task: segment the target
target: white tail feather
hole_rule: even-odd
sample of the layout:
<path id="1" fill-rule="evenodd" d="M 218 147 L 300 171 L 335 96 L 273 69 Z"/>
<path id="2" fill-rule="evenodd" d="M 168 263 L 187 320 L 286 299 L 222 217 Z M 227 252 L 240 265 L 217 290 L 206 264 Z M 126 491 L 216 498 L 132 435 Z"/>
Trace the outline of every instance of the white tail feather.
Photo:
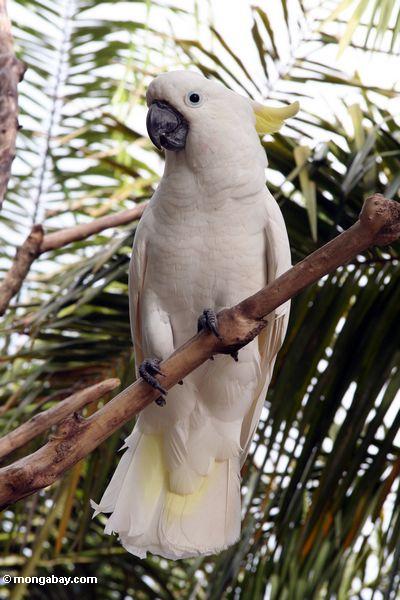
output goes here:
<path id="1" fill-rule="evenodd" d="M 168 473 L 165 467 L 162 452 L 162 439 L 160 435 L 146 435 L 135 428 L 134 432 L 126 441 L 127 448 L 99 504 L 91 502 L 95 516 L 100 512 L 111 512 L 105 529 L 106 533 L 118 533 L 122 544 L 128 551 L 142 558 L 146 556 L 147 551 L 168 558 L 176 559 L 208 554 L 214 554 L 235 543 L 240 535 L 240 522 L 241 516 L 239 458 L 235 457 L 227 460 L 215 462 L 208 475 L 201 477 L 201 482 L 197 490 L 190 494 L 178 494 L 170 491 Z"/>

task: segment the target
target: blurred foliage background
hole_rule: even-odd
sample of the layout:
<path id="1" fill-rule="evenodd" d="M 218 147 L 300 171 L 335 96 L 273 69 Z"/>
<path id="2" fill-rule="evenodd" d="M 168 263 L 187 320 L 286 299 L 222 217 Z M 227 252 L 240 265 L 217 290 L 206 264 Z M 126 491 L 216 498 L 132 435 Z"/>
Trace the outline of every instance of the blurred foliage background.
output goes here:
<path id="1" fill-rule="evenodd" d="M 300 99 L 302 110 L 279 135 L 262 140 L 270 162 L 266 181 L 284 213 L 295 262 L 355 222 L 364 198 L 376 191 L 398 200 L 400 183 L 399 84 L 400 13 L 398 0 L 275 0 L 248 2 L 99 1 L 93 0 L 13 0 L 9 2 L 18 56 L 29 66 L 20 88 L 21 126 L 14 172 L 0 218 L 0 270 L 6 272 L 17 246 L 34 222 L 43 222 L 47 232 L 128 208 L 150 197 L 162 171 L 163 157 L 149 144 L 144 127 L 144 92 L 151 77 L 166 69 L 191 67 L 255 99 L 277 101 Z M 241 542 L 218 556 L 172 563 L 152 556 L 143 561 L 126 553 L 114 537 L 104 536 L 102 517 L 92 521 L 88 498 L 99 498 L 119 459 L 117 450 L 133 425 L 129 423 L 54 485 L 4 510 L 0 526 L 1 572 L 24 575 L 95 575 L 98 584 L 0 586 L 0 598 L 164 599 L 389 600 L 400 598 L 400 543 L 399 244 L 383 249 L 372 249 L 295 298 L 287 339 L 279 356 L 260 425 L 243 473 L 243 526 Z M 120 376 L 124 387 L 135 377 L 128 316 L 127 271 L 135 224 L 102 233 L 40 257 L 0 326 L 0 426 L 3 433 L 82 387 L 108 377 Z M 227 22 L 235 17 L 237 45 L 212 15 L 223 6 Z M 9 462 L 41 446 L 45 436 L 9 457 Z"/>

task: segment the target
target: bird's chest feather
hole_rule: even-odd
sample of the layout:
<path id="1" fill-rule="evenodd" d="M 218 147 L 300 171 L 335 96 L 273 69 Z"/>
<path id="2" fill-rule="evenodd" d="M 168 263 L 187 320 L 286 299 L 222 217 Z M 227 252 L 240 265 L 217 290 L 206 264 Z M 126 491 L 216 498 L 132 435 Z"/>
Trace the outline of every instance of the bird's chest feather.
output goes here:
<path id="1" fill-rule="evenodd" d="M 236 302 L 263 286 L 266 281 L 265 221 L 262 202 L 256 198 L 241 201 L 224 197 L 219 204 L 211 203 L 206 207 L 198 199 L 179 207 L 159 204 L 155 207 L 149 220 L 146 244 L 147 265 L 146 270 L 146 278 L 151 284 L 152 292 L 156 294 L 161 304 L 169 311 L 189 309 L 195 312 L 209 306 L 213 307 L 226 306 Z"/>

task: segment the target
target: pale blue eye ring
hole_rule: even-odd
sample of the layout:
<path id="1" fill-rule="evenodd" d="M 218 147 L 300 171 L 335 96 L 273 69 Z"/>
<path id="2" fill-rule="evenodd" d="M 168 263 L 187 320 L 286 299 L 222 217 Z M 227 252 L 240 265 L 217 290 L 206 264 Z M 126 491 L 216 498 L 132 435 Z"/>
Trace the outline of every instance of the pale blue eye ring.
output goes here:
<path id="1" fill-rule="evenodd" d="M 203 103 L 203 96 L 200 92 L 193 90 L 187 93 L 185 97 L 185 102 L 188 106 L 193 107 L 198 107 L 202 105 Z"/>

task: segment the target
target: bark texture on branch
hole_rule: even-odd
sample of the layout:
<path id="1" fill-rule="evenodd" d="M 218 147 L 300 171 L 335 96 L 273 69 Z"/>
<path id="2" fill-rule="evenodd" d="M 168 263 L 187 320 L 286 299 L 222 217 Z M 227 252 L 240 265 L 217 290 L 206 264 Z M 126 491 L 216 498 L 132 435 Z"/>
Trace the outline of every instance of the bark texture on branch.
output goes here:
<path id="1" fill-rule="evenodd" d="M 119 379 L 109 379 L 78 391 L 74 394 L 66 398 L 51 408 L 35 415 L 30 419 L 0 439 L 0 459 L 1 459 L 30 441 L 54 425 L 58 424 L 68 417 L 81 410 L 88 404 L 96 401 L 120 385 Z"/>
<path id="2" fill-rule="evenodd" d="M 135 207 L 112 215 L 108 215 L 94 220 L 88 223 L 83 224 L 53 232 L 44 236 L 40 249 L 41 254 L 45 252 L 63 247 L 73 242 L 83 240 L 94 234 L 112 227 L 120 226 L 138 220 L 142 215 L 144 210 L 149 202 L 143 202 Z"/>
<path id="3" fill-rule="evenodd" d="M 21 247 L 17 249 L 16 256 L 11 267 L 0 286 L 0 317 L 4 314 L 13 296 L 18 293 L 27 274 L 33 262 L 40 254 L 40 248 L 43 238 L 43 228 L 39 225 L 35 225 L 32 229 L 30 234 Z"/>
<path id="4" fill-rule="evenodd" d="M 295 296 L 310 284 L 344 264 L 373 244 L 387 244 L 398 238 L 400 233 L 400 204 L 376 194 L 366 201 L 359 219 L 355 225 L 293 267 L 269 285 L 232 308 L 221 311 L 218 315 L 218 325 L 223 339 L 219 340 L 210 333 L 203 331 L 196 335 L 179 348 L 160 365 L 165 375 L 162 379 L 162 386 L 169 389 L 214 354 L 226 351 L 251 341 L 267 325 L 266 316 L 287 300 Z M 58 434 L 36 452 L 0 470 L 0 506 L 5 506 L 52 483 L 68 469 L 91 452 L 113 433 L 158 396 L 158 392 L 140 379 L 116 396 L 88 419 L 69 418 L 59 427 Z"/>
<path id="5" fill-rule="evenodd" d="M 9 180 L 12 162 L 15 154 L 15 144 L 17 132 L 19 127 L 18 122 L 18 99 L 17 86 L 23 76 L 25 69 L 24 64 L 15 57 L 13 47 L 13 40 L 11 30 L 11 25 L 7 13 L 6 0 L 0 0 L 0 209 L 2 204 Z"/>

